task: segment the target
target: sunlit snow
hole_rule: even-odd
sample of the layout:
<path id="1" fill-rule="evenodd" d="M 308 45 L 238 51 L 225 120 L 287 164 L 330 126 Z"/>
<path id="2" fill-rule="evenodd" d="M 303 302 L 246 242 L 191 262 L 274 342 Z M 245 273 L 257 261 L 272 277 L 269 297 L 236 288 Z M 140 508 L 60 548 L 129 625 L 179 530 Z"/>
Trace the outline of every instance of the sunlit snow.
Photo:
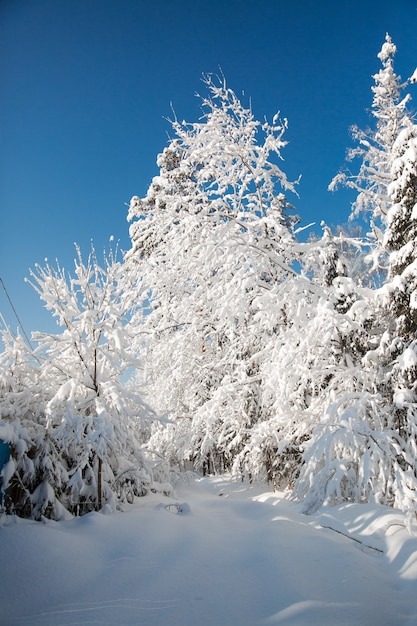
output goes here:
<path id="1" fill-rule="evenodd" d="M 299 506 L 274 493 L 218 477 L 197 480 L 177 490 L 176 499 L 154 494 L 141 498 L 114 515 L 94 513 L 67 521 L 38 523 L 16 518 L 3 518 L 0 527 L 0 554 L 2 570 L 0 623 L 5 626 L 29 624 L 33 626 L 95 624 L 105 625 L 188 626 L 252 626 L 264 624 L 298 625 L 407 626 L 417 624 L 417 604 L 415 594 L 417 579 L 417 521 L 390 508 L 366 504 L 325 507 L 316 515 L 302 516 Z"/>

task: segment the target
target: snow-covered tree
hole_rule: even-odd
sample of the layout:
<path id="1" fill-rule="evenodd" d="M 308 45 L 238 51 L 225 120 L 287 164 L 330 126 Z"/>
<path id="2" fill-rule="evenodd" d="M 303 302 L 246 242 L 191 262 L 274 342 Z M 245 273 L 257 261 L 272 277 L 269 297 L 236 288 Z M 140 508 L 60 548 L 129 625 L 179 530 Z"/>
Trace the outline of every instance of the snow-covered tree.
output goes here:
<path id="1" fill-rule="evenodd" d="M 3 487 L 6 493 L 5 504 L 6 511 L 24 517 L 39 519 L 43 516 L 60 519 L 68 513 L 60 501 L 68 478 L 65 468 L 61 461 L 61 448 L 47 428 L 45 411 L 52 387 L 52 381 L 41 378 L 41 362 L 19 335 L 14 337 L 7 327 L 2 333 L 2 338 L 4 349 L 0 356 L 0 438 L 10 446 L 10 460 L 3 469 Z"/>
<path id="2" fill-rule="evenodd" d="M 268 359 L 262 372 L 263 386 L 263 405 L 268 408 L 268 420 L 259 425 L 245 449 L 247 462 L 252 463 L 268 450 L 268 457 L 272 453 L 274 481 L 282 487 L 293 487 L 304 465 L 305 453 L 311 446 L 317 434 L 317 425 L 322 423 L 326 405 L 332 402 L 333 398 L 359 388 L 363 389 L 362 358 L 366 351 L 371 323 L 365 313 L 369 313 L 365 298 L 370 289 L 356 284 L 352 277 L 356 270 L 356 251 L 360 244 L 354 239 L 350 241 L 344 236 L 334 237 L 325 227 L 323 238 L 319 240 L 312 240 L 304 246 L 302 270 L 298 280 L 294 281 L 286 296 L 287 326 L 281 336 L 270 346 Z"/>
<path id="3" fill-rule="evenodd" d="M 411 340 L 415 337 L 417 329 L 417 280 L 416 269 L 417 255 L 416 248 L 417 226 L 417 126 L 410 122 L 399 135 L 395 143 L 393 152 L 394 156 L 392 170 L 392 176 L 393 180 L 390 186 L 390 194 L 392 202 L 388 215 L 384 243 L 389 253 L 389 283 L 393 285 L 391 308 L 393 314 L 397 322 L 397 331 L 404 339 Z"/>
<path id="4" fill-rule="evenodd" d="M 220 467 L 230 467 L 233 458 L 244 445 L 245 434 L 262 416 L 259 370 L 267 345 L 282 324 L 285 313 L 279 303 L 286 284 L 296 275 L 292 265 L 297 255 L 294 245 L 294 220 L 283 192 L 295 190 L 279 166 L 287 123 L 275 116 L 272 124 L 256 122 L 251 110 L 245 108 L 224 82 L 207 77 L 205 81 L 210 96 L 201 100 L 206 116 L 194 125 L 172 121 L 175 137 L 157 160 L 161 173 L 153 180 L 145 199 L 133 198 L 130 207 L 132 249 L 127 256 L 127 262 L 140 280 L 140 288 L 136 295 L 143 303 L 143 312 L 138 325 L 147 368 L 149 392 L 160 410 L 170 410 L 176 425 L 178 453 L 194 459 L 196 466 L 214 462 Z M 159 431 L 152 440 L 161 442 L 162 435 Z M 166 447 L 172 450 L 172 442 L 166 441 Z M 172 427 L 164 433 L 174 435 Z"/>
<path id="5" fill-rule="evenodd" d="M 395 451 L 395 473 L 398 495 L 396 499 L 397 504 L 403 508 L 417 505 L 417 342 L 416 338 L 417 326 L 417 251 L 416 246 L 417 224 L 417 126 L 410 122 L 400 133 L 394 145 L 394 156 L 392 168 L 392 182 L 389 189 L 392 203 L 387 218 L 387 225 L 384 242 L 389 253 L 389 269 L 387 282 L 381 290 L 380 296 L 386 306 L 388 323 L 381 340 L 379 349 L 382 362 L 388 367 L 390 387 L 390 394 L 388 398 L 392 403 L 392 416 L 390 421 L 392 446 Z"/>
<path id="6" fill-rule="evenodd" d="M 390 201 L 388 190 L 390 184 L 394 144 L 401 129 L 410 118 L 406 107 L 410 99 L 410 94 L 402 95 L 409 81 L 402 82 L 401 77 L 394 72 L 394 59 L 396 52 L 396 47 L 388 33 L 378 56 L 382 64 L 382 69 L 373 76 L 375 83 L 373 87 L 372 115 L 376 123 L 374 128 L 364 131 L 355 126 L 351 131 L 357 146 L 349 150 L 347 157 L 350 162 L 360 158 L 360 166 L 357 173 L 346 172 L 338 173 L 328 188 L 333 191 L 338 185 L 344 185 L 356 191 L 358 195 L 352 206 L 352 217 L 362 216 L 369 219 L 373 235 L 373 253 L 374 268 L 378 267 L 384 254 L 383 238 Z"/>
<path id="7" fill-rule="evenodd" d="M 158 159 L 159 171 L 144 198 L 133 196 L 129 209 L 131 248 L 120 263 L 111 251 L 100 267 L 93 248 L 86 264 L 78 248 L 74 276 L 47 264 L 31 273 L 31 283 L 61 326 L 57 334 L 34 334 L 35 353 L 28 349 L 19 337 L 4 334 L 5 351 L 0 357 L 0 437 L 11 445 L 11 458 L 2 474 L 15 512 L 37 518 L 85 512 L 121 498 L 126 476 L 138 494 L 147 490 L 153 477 L 143 453 L 183 467 L 187 462 L 206 473 L 228 471 L 272 482 L 278 488 L 294 488 L 294 496 L 304 500 L 304 512 L 314 511 L 325 502 L 373 500 L 411 510 L 416 504 L 417 476 L 417 249 L 417 129 L 406 108 L 410 96 L 401 97 L 405 85 L 392 69 L 396 48 L 388 35 L 379 55 L 383 68 L 374 78 L 372 111 L 377 127 L 372 131 L 353 130 L 358 146 L 348 156 L 362 159 L 358 174 L 339 174 L 331 185 L 344 184 L 358 192 L 352 215 L 368 215 L 374 235 L 373 242 L 340 230 L 336 235 L 323 223 L 323 237 L 297 242 L 297 219 L 285 194 L 296 190 L 280 167 L 287 123 L 276 115 L 271 123 L 259 123 L 222 79 L 204 78 L 209 96 L 201 98 L 204 115 L 197 123 L 171 121 L 174 136 Z M 380 267 L 384 256 L 383 273 L 374 279 L 364 266 L 365 253 Z M 163 417 L 157 422 L 142 397 Z"/>
<path id="8" fill-rule="evenodd" d="M 150 414 L 140 397 L 127 384 L 126 378 L 129 368 L 138 366 L 132 346 L 133 340 L 129 317 L 132 305 L 122 263 L 118 262 L 112 252 L 104 257 L 104 266 L 100 267 L 93 248 L 86 264 L 77 248 L 75 275 L 71 276 L 58 266 L 55 270 L 48 263 L 32 272 L 30 281 L 63 331 L 55 335 L 36 333 L 33 338 L 37 343 L 36 354 L 41 362 L 40 381 L 50 391 L 45 406 L 45 425 L 48 435 L 59 448 L 60 461 L 67 477 L 64 485 L 60 485 L 60 499 L 65 508 L 78 514 L 114 501 L 118 479 L 128 471 L 139 493 L 150 480 L 141 449 L 141 444 Z M 57 490 L 56 476 L 51 475 L 45 493 Z"/>
<path id="9" fill-rule="evenodd" d="M 417 156 L 416 127 L 409 118 L 404 116 L 390 147 L 388 172 L 386 163 L 382 162 L 382 171 L 386 172 L 384 226 L 380 243 L 387 256 L 387 274 L 384 283 L 371 291 L 358 290 L 363 294 L 347 311 L 347 315 L 357 322 L 362 356 L 361 365 L 344 385 L 331 389 L 331 395 L 322 402 L 325 409 L 322 420 L 316 426 L 304 458 L 304 462 L 294 495 L 305 499 L 305 512 L 315 511 L 323 502 L 354 501 L 374 501 L 412 510 L 416 508 L 417 478 L 417 453 L 416 386 L 417 358 L 415 342 L 416 322 L 414 299 L 417 285 L 415 274 L 415 208 L 417 204 Z"/>

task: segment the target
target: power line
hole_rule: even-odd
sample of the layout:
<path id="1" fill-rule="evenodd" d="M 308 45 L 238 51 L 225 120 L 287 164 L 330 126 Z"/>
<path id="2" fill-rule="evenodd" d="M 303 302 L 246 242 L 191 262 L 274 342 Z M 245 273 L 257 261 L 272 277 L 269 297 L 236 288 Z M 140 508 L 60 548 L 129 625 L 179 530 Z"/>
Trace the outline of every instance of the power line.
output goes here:
<path id="1" fill-rule="evenodd" d="M 18 315 L 10 296 L 3 281 L 1 277 L 0 276 L 0 281 L 7 298 L 14 314 L 25 338 L 27 343 L 33 352 L 33 347 L 30 341 L 22 323 Z"/>

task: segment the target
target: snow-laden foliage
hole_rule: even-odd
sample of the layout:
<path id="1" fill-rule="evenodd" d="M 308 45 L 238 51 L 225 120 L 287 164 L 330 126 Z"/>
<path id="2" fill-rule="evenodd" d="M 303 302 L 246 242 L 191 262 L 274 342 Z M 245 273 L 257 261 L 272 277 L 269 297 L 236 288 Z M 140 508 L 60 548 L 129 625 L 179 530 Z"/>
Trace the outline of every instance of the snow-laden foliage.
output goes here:
<path id="1" fill-rule="evenodd" d="M 382 362 L 388 364 L 390 380 L 388 399 L 392 407 L 390 425 L 397 464 L 396 474 L 398 494 L 397 502 L 410 504 L 416 499 L 417 487 L 417 387 L 416 379 L 417 371 L 417 344 L 416 340 L 417 326 L 416 302 L 417 286 L 417 252 L 416 248 L 417 222 L 417 126 L 411 121 L 399 134 L 393 148 L 392 182 L 389 188 L 391 204 L 387 219 L 387 228 L 385 234 L 385 244 L 389 254 L 389 266 L 388 279 L 380 295 L 386 310 L 388 322 L 386 331 L 382 337 L 379 348 Z"/>
<path id="2" fill-rule="evenodd" d="M 172 123 L 176 135 L 159 159 L 160 175 L 154 179 L 145 199 L 133 198 L 130 209 L 132 248 L 127 257 L 128 264 L 141 278 L 142 316 L 136 320 L 145 361 L 148 392 L 159 409 L 167 412 L 167 425 L 154 427 L 149 445 L 175 463 L 192 462 L 194 467 L 210 473 L 230 470 L 241 475 L 268 480 L 281 487 L 295 487 L 294 494 L 305 500 L 305 511 L 312 511 L 324 502 L 373 500 L 410 508 L 413 485 L 410 472 L 413 437 L 408 436 L 406 447 L 397 435 L 390 389 L 400 365 L 392 366 L 382 354 L 381 339 L 387 329 L 387 307 L 381 299 L 383 274 L 373 280 L 363 260 L 370 244 L 341 232 L 336 237 L 324 226 L 323 238 L 300 244 L 281 189 L 294 191 L 282 171 L 268 161 L 272 145 L 278 157 L 283 146 L 283 127 L 258 124 L 223 82 L 218 87 L 208 78 L 209 98 L 202 100 L 208 114 L 198 124 Z M 405 105 L 409 98 L 399 99 L 401 84 L 393 72 L 392 59 L 396 49 L 388 36 L 379 56 L 384 68 L 375 78 L 373 112 L 378 124 L 371 143 L 362 136 L 359 153 L 364 159 L 359 176 L 352 179 L 359 194 L 356 209 L 372 209 L 372 227 L 379 219 L 380 246 L 387 248 L 381 229 L 390 223 L 392 184 L 399 168 L 404 181 L 406 169 L 395 156 L 398 135 L 406 123 Z M 255 138 L 263 130 L 263 142 Z"/>
<path id="3" fill-rule="evenodd" d="M 31 273 L 31 283 L 56 319 L 60 330 L 56 335 L 35 333 L 31 339 L 37 346 L 33 354 L 18 340 L 9 339 L 2 369 L 2 416 L 8 426 L 4 440 L 12 444 L 11 463 L 15 463 L 15 472 L 9 477 L 8 492 L 11 509 L 39 518 L 43 515 L 60 518 L 63 509 L 72 513 L 81 514 L 94 508 L 100 509 L 106 504 L 114 507 L 118 497 L 123 498 L 125 482 L 137 494 L 147 491 L 151 482 L 150 472 L 144 459 L 141 445 L 148 436 L 152 414 L 128 380 L 130 370 L 139 366 L 134 352 L 130 322 L 131 303 L 123 266 L 112 252 L 104 258 L 103 268 L 99 265 L 93 248 L 86 264 L 78 247 L 74 276 L 69 275 L 58 266 L 55 270 L 48 263 Z M 16 496 L 13 491 L 19 488 L 28 495 L 24 503 L 22 494 Z"/>
<path id="4" fill-rule="evenodd" d="M 6 511 L 25 517 L 40 519 L 44 516 L 60 519 L 68 515 L 64 495 L 69 476 L 66 468 L 62 461 L 62 447 L 47 427 L 46 412 L 47 402 L 53 392 L 53 384 L 51 380 L 43 380 L 41 374 L 42 362 L 25 343 L 20 336 L 13 337 L 9 330 L 3 330 L 2 335 L 4 350 L 1 355 L 0 372 L 0 439 L 10 446 L 10 460 L 2 470 L 3 488 L 6 494 L 4 503 Z"/>
<path id="5" fill-rule="evenodd" d="M 394 144 L 400 131 L 410 118 L 406 107 L 411 98 L 409 94 L 402 94 L 409 81 L 402 82 L 401 77 L 394 72 L 395 45 L 388 34 L 378 56 L 383 68 L 374 76 L 372 115 L 376 122 L 375 128 L 362 130 L 355 126 L 350 130 L 357 145 L 348 151 L 347 156 L 348 161 L 360 160 L 360 166 L 357 174 L 349 171 L 338 173 L 328 188 L 333 191 L 339 185 L 344 185 L 356 191 L 358 195 L 352 206 L 352 218 L 361 215 L 369 218 L 374 240 L 372 254 L 373 268 L 377 269 L 381 263 L 385 266 L 383 239 L 390 204 L 388 188 L 392 180 L 391 176 Z"/>
<path id="6" fill-rule="evenodd" d="M 372 253 L 374 260 L 385 254 L 387 271 L 378 285 L 365 299 L 354 304 L 347 315 L 360 310 L 367 311 L 369 321 L 361 326 L 364 352 L 360 374 L 354 375 L 355 386 L 345 392 L 342 384 L 333 390 L 332 397 L 324 403 L 325 416 L 314 430 L 294 494 L 306 498 L 305 507 L 310 512 L 325 502 L 373 500 L 407 509 L 415 509 L 417 488 L 415 382 L 416 365 L 415 348 L 416 319 L 413 303 L 416 288 L 415 273 L 415 229 L 413 212 L 417 202 L 416 179 L 416 132 L 414 123 L 406 112 L 407 96 L 401 100 L 399 91 L 404 87 L 393 72 L 393 59 L 396 49 L 388 35 L 379 56 L 384 68 L 375 78 L 373 113 L 377 120 L 376 131 L 368 136 L 372 141 L 361 135 L 362 146 L 357 153 L 364 157 L 360 173 L 348 183 L 360 192 L 354 209 L 371 211 L 370 222 L 378 236 Z M 379 228 L 374 228 L 379 219 Z"/>
<path id="7" fill-rule="evenodd" d="M 144 304 L 138 324 L 139 338 L 146 362 L 148 394 L 160 410 L 169 410 L 176 425 L 162 434 L 175 433 L 176 443 L 166 442 L 167 447 L 194 461 L 197 467 L 205 465 L 210 471 L 231 466 L 253 424 L 261 419 L 259 368 L 271 339 L 278 334 L 286 313 L 278 303 L 295 273 L 293 264 L 297 257 L 294 235 L 295 218 L 290 217 L 291 208 L 281 190 L 295 191 L 278 165 L 284 143 L 286 124 L 275 117 L 272 124 L 256 122 L 250 109 L 246 109 L 224 82 L 218 83 L 209 77 L 205 80 L 210 96 L 201 100 L 206 113 L 202 121 L 194 124 L 171 122 L 176 136 L 158 159 L 160 174 L 153 180 L 145 199 L 132 198 L 130 209 L 132 248 L 126 260 L 140 280 L 139 296 Z M 150 443 L 163 448 L 159 430 Z"/>
<path id="8" fill-rule="evenodd" d="M 155 488 L 170 493 L 169 471 L 230 472 L 242 479 L 265 480 L 303 501 L 303 511 L 310 514 L 325 504 L 347 501 L 384 503 L 410 511 L 417 509 L 417 252 L 417 129 L 407 109 L 410 97 L 401 95 L 406 85 L 394 71 L 395 46 L 388 34 L 378 56 L 383 67 L 374 77 L 372 112 L 373 129 L 352 131 L 357 144 L 347 157 L 362 160 L 357 174 L 339 173 L 330 187 L 343 183 L 357 192 L 351 215 L 369 219 L 371 238 L 339 228 L 333 233 L 324 223 L 322 237 L 312 236 L 302 244 L 298 239 L 298 219 L 285 194 L 297 192 L 281 168 L 287 122 L 276 114 L 271 123 L 257 121 L 222 78 L 204 77 L 208 95 L 200 98 L 204 115 L 195 124 L 171 120 L 173 137 L 157 159 L 159 169 L 144 198 L 133 196 L 129 209 L 131 248 L 120 263 L 111 252 L 101 268 L 93 251 L 85 264 L 78 249 L 74 276 L 47 264 L 32 273 L 30 281 L 61 327 L 56 335 L 35 334 L 36 352 L 6 332 L 0 366 L 0 438 L 11 446 L 11 458 L 2 471 L 9 510 L 36 518 L 82 513 Z"/>
<path id="9" fill-rule="evenodd" d="M 69 477 L 66 506 L 72 511 L 87 510 L 92 507 L 102 508 L 103 502 L 112 501 L 115 483 L 128 471 L 137 491 L 141 491 L 150 480 L 146 470 L 140 444 L 150 415 L 141 399 L 127 383 L 125 379 L 129 369 L 138 365 L 132 346 L 133 334 L 130 325 L 131 302 L 122 264 L 110 252 L 103 267 L 99 265 L 93 248 L 86 264 L 78 248 L 74 276 L 68 276 L 62 268 L 53 269 L 48 263 L 44 268 L 38 267 L 31 275 L 33 285 L 63 330 L 57 335 L 35 335 L 38 345 L 37 353 L 43 358 L 41 377 L 54 381 L 53 393 L 45 406 L 46 425 L 64 451 L 66 469 Z"/>

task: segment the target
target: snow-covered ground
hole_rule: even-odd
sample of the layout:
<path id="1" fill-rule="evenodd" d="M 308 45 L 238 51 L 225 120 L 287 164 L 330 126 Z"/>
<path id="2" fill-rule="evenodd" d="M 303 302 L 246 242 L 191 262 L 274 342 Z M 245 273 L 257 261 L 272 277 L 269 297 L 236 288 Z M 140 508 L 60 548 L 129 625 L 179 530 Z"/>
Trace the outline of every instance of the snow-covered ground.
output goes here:
<path id="1" fill-rule="evenodd" d="M 94 513 L 67 521 L 39 523 L 13 518 L 3 518 L 0 523 L 0 623 L 5 626 L 22 625 L 38 626 L 79 625 L 210 626 L 303 625 L 396 626 L 417 624 L 417 521 L 389 508 L 367 505 L 346 505 L 323 509 L 314 516 L 301 515 L 299 506 L 276 494 L 221 478 L 207 478 L 177 489 L 177 499 L 155 494 L 137 500 L 122 512 L 107 515 Z"/>

